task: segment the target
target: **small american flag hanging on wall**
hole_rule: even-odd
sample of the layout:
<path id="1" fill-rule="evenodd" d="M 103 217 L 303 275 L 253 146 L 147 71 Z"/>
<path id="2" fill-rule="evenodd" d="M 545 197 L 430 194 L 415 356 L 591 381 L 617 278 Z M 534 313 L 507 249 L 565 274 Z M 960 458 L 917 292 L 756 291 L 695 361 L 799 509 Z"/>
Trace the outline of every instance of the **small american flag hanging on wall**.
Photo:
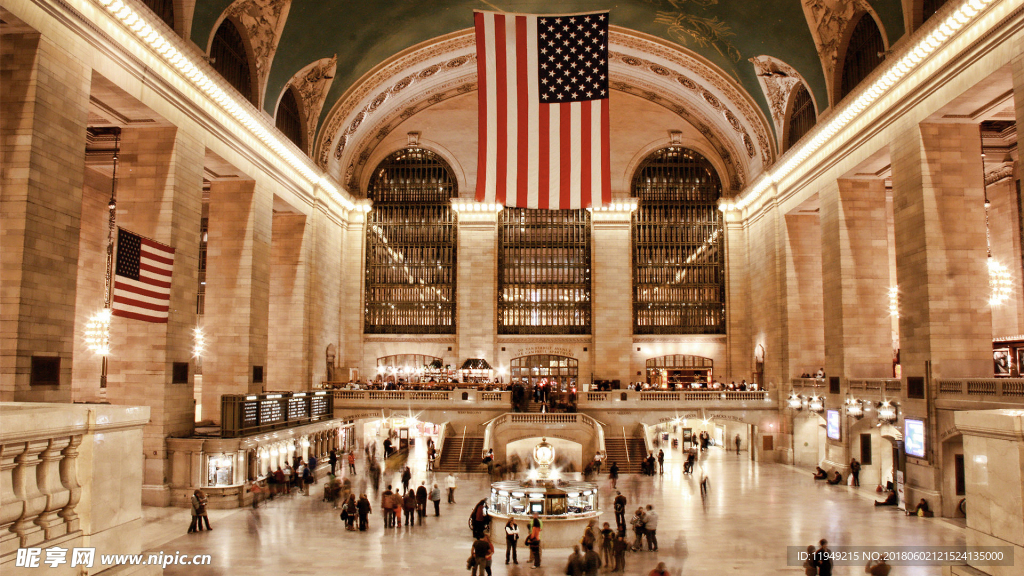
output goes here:
<path id="1" fill-rule="evenodd" d="M 112 312 L 116 316 L 157 323 L 164 323 L 168 321 L 171 284 L 174 259 L 174 249 L 121 228 L 118 233 Z"/>
<path id="2" fill-rule="evenodd" d="M 609 141 L 608 12 L 541 16 L 477 11 L 475 15 L 476 42 L 479 80 L 479 155 L 476 200 L 483 202 L 496 202 L 508 206 L 549 209 L 575 209 L 599 206 L 611 201 Z"/>

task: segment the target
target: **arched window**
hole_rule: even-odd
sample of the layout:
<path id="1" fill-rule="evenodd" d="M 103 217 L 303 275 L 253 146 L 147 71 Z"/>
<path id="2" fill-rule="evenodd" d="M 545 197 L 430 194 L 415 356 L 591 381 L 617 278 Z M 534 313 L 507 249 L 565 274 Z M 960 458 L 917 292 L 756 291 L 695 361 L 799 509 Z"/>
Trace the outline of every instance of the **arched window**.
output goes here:
<path id="1" fill-rule="evenodd" d="M 816 113 L 812 99 L 804 84 L 800 82 L 795 87 L 793 96 L 792 109 L 789 119 L 789 125 L 786 134 L 785 151 L 797 143 L 816 123 Z"/>
<path id="2" fill-rule="evenodd" d="M 285 91 L 283 96 L 279 104 L 275 120 L 276 126 L 285 136 L 300 148 L 305 149 L 303 144 L 304 136 L 304 128 L 294 88 L 288 87 Z"/>
<path id="3" fill-rule="evenodd" d="M 922 5 L 922 24 L 935 14 L 942 6 L 946 4 L 948 0 L 923 0 Z"/>
<path id="4" fill-rule="evenodd" d="M 880 30 L 872 17 L 867 12 L 861 15 L 854 29 L 845 53 L 839 92 L 836 99 L 837 103 L 848 94 L 882 62 L 885 50 L 884 43 Z"/>
<path id="5" fill-rule="evenodd" d="M 498 334 L 589 334 L 591 329 L 591 219 L 589 210 L 561 210 L 505 208 L 499 217 L 498 246 Z"/>
<path id="6" fill-rule="evenodd" d="M 682 147 L 668 147 L 648 156 L 634 175 L 631 194 L 638 199 L 638 207 L 633 216 L 632 246 L 633 258 L 633 329 L 635 334 L 720 334 L 725 332 L 725 294 L 723 244 L 723 224 L 717 204 L 722 192 L 720 178 L 711 163 L 697 152 Z"/>
<path id="7" fill-rule="evenodd" d="M 156 15 L 170 27 L 174 30 L 174 0 L 143 0 L 144 4 L 150 8 Z"/>
<path id="8" fill-rule="evenodd" d="M 236 25 L 226 18 L 216 32 L 210 50 L 211 63 L 214 69 L 221 74 L 223 78 L 240 92 L 243 97 L 251 102 L 256 103 L 255 96 L 252 85 L 252 76 L 243 39 Z"/>
<path id="9" fill-rule="evenodd" d="M 457 239 L 456 216 L 450 205 L 450 198 L 457 196 L 457 183 L 447 163 L 435 153 L 419 148 L 408 148 L 393 153 L 380 162 L 372 174 L 367 195 L 375 202 L 366 223 L 366 283 L 364 329 L 366 333 L 429 334 L 455 334 L 456 292 L 456 255 Z"/>

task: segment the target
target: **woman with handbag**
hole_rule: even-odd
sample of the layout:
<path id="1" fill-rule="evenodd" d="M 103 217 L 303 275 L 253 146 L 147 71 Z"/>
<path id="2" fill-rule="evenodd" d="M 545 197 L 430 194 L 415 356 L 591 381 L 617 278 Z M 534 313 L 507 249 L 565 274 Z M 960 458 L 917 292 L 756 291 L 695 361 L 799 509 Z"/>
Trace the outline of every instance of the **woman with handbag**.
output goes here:
<path id="1" fill-rule="evenodd" d="M 629 523 L 633 526 L 635 534 L 635 540 L 631 549 L 633 551 L 638 551 L 642 549 L 643 539 L 646 529 L 646 522 L 644 516 L 644 511 L 643 507 L 639 507 Z"/>

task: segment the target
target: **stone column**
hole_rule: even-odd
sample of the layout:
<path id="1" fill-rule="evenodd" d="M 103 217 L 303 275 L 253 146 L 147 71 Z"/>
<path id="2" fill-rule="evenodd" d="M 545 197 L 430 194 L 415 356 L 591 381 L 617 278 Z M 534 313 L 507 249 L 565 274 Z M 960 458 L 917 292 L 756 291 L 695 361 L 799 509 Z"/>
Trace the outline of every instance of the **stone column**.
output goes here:
<path id="1" fill-rule="evenodd" d="M 749 308 L 750 290 L 748 268 L 747 231 L 737 215 L 725 213 L 726 315 L 727 358 L 724 371 L 716 368 L 716 373 L 720 374 L 725 382 L 747 378 L 752 373 L 754 360 L 752 354 L 748 354 L 751 338 L 750 333 Z"/>
<path id="2" fill-rule="evenodd" d="M 341 282 L 342 276 L 341 267 L 343 259 L 342 248 L 343 231 L 341 218 L 327 201 L 318 198 L 314 205 L 307 225 L 310 229 L 310 262 L 308 266 L 309 295 L 308 338 L 309 348 L 306 352 L 310 369 L 310 382 L 314 386 L 327 379 L 327 366 L 329 359 L 335 367 L 339 367 L 340 336 Z M 333 358 L 328 359 L 327 348 L 333 345 Z"/>
<path id="3" fill-rule="evenodd" d="M 631 226 L 631 212 L 627 210 L 616 211 L 594 210 L 592 214 L 592 328 L 595 364 L 594 369 L 594 379 L 619 380 L 624 386 L 632 381 L 630 367 L 632 341 L 632 287 Z"/>
<path id="4" fill-rule="evenodd" d="M 1019 410 L 987 410 L 983 411 L 960 411 L 955 413 L 956 428 L 963 434 L 967 507 L 966 546 L 1003 546 L 1012 548 L 1014 564 L 1010 566 L 972 565 L 971 570 L 960 567 L 944 568 L 943 574 L 970 576 L 986 575 L 997 576 L 1019 575 L 1024 551 L 1024 446 L 1024 414 Z"/>
<path id="5" fill-rule="evenodd" d="M 173 363 L 189 363 L 192 355 L 193 329 L 196 324 L 196 302 L 202 194 L 202 170 L 205 148 L 201 141 L 179 128 L 123 129 L 118 177 L 117 222 L 119 227 L 175 248 L 168 321 L 164 324 L 115 317 L 112 323 L 107 399 L 113 404 L 146 405 L 151 408 L 151 419 L 143 434 L 145 461 L 143 485 L 146 505 L 167 505 L 169 498 L 166 476 L 165 441 L 166 437 L 191 434 L 194 424 L 193 374 L 183 383 L 172 383 Z"/>
<path id="6" fill-rule="evenodd" d="M 204 324 L 208 342 L 204 363 L 203 386 L 203 418 L 220 422 L 221 395 L 256 393 L 281 386 L 282 382 L 266 382 L 269 299 L 269 282 L 272 205 L 272 193 L 252 180 L 237 181 L 216 181 L 211 184 L 209 207 L 207 276 Z"/>
<path id="7" fill-rule="evenodd" d="M 458 263 L 457 288 L 458 326 L 458 349 L 454 351 L 457 367 L 465 358 L 484 358 L 496 369 L 495 356 L 497 325 L 497 224 L 498 212 L 473 212 L 461 211 L 458 216 Z"/>
<path id="8" fill-rule="evenodd" d="M 906 471 L 908 493 L 928 499 L 936 510 L 945 509 L 941 499 L 942 452 L 937 444 L 938 426 L 935 405 L 936 378 L 992 377 L 992 330 L 989 295 L 980 140 L 977 124 L 921 124 L 896 134 L 891 144 L 897 281 L 900 295 L 899 327 L 903 384 L 901 413 L 906 417 L 926 420 L 926 458 L 907 458 Z"/>
<path id="9" fill-rule="evenodd" d="M 365 252 L 366 214 L 359 206 L 347 212 L 347 220 L 343 220 L 341 227 L 342 256 L 341 267 L 341 304 L 339 310 L 340 337 L 341 347 L 338 360 L 339 365 L 345 368 L 358 368 L 360 379 L 374 378 L 373 366 L 362 366 L 364 323 Z"/>
<path id="10" fill-rule="evenodd" d="M 308 268 L 310 243 L 306 216 L 300 214 L 278 213 L 273 215 L 272 224 L 269 307 L 268 356 L 266 375 L 274 390 L 288 390 L 299 391 L 309 389 L 308 336 L 307 326 L 310 303 L 307 290 L 309 277 Z"/>
<path id="11" fill-rule="evenodd" d="M 788 378 L 799 377 L 803 372 L 813 373 L 823 365 L 825 355 L 824 344 L 824 319 L 822 289 L 822 251 L 820 219 L 818 215 L 789 215 L 785 216 L 788 243 L 786 252 L 787 300 L 790 350 Z"/>
<path id="12" fill-rule="evenodd" d="M 844 392 L 847 378 L 884 378 L 892 376 L 891 330 L 889 325 L 888 292 L 890 286 L 886 218 L 886 193 L 884 179 L 842 179 L 819 192 L 821 237 L 821 271 L 824 311 L 826 374 L 841 377 Z"/>
<path id="13" fill-rule="evenodd" d="M 68 402 L 72 399 L 71 375 L 75 328 L 75 302 L 82 195 L 91 71 L 84 63 L 37 33 L 5 34 L 0 49 L 0 84 L 4 93 L 0 107 L 0 143 L 3 159 L 0 205 L 0 273 L 2 277 L 0 328 L 0 400 Z M 33 356 L 59 358 L 58 384 L 29 386 Z"/>

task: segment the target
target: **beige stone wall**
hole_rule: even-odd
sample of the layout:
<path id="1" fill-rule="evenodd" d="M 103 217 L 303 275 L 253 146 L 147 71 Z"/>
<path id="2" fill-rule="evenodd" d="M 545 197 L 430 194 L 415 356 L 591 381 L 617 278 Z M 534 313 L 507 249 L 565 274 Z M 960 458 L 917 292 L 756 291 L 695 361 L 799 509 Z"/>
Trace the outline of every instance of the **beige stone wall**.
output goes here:
<path id="1" fill-rule="evenodd" d="M 751 331 L 749 320 L 750 300 L 750 284 L 748 262 L 748 247 L 747 242 L 748 232 L 741 223 L 727 218 L 725 225 L 726 236 L 725 249 L 726 276 L 727 354 L 724 375 L 727 381 L 749 378 L 753 368 L 753 355 L 750 349 Z"/>
<path id="2" fill-rule="evenodd" d="M 819 215 L 793 215 L 785 216 L 788 245 L 785 254 L 786 264 L 787 302 L 789 353 L 789 377 L 798 377 L 804 373 L 813 373 L 824 365 L 825 352 L 824 345 L 824 316 L 822 288 L 822 248 Z"/>
<path id="3" fill-rule="evenodd" d="M 0 296 L 0 400 L 70 402 L 77 270 L 90 70 L 76 57 L 46 37 L 35 34 L 7 34 L 0 48 L 0 84 L 4 95 L 0 107 L 0 147 L 3 157 L 0 205 L 0 272 L 3 278 Z M 61 357 L 59 386 L 29 386 L 32 355 Z"/>
<path id="4" fill-rule="evenodd" d="M 340 336 L 343 354 L 339 354 L 339 365 L 348 368 L 358 368 L 363 348 L 363 292 L 365 284 L 364 268 L 365 264 L 365 213 L 357 210 L 349 211 L 347 223 L 342 227 L 341 298 L 341 306 L 338 312 L 341 331 Z M 359 377 L 364 378 L 371 375 L 360 372 Z"/>
<path id="5" fill-rule="evenodd" d="M 307 291 L 310 243 L 306 215 L 287 213 L 274 213 L 272 220 L 272 232 L 270 256 L 270 282 L 268 328 L 268 362 L 266 370 L 268 389 L 276 390 L 299 391 L 308 389 L 309 378 L 308 333 L 309 300 Z"/>
<path id="6" fill-rule="evenodd" d="M 461 358 L 483 358 L 491 362 L 495 357 L 495 338 L 497 330 L 497 214 L 493 213 L 464 213 L 459 215 L 457 288 L 458 326 L 458 341 L 457 356 Z"/>
<path id="7" fill-rule="evenodd" d="M 819 191 L 824 313 L 826 372 L 832 376 L 882 378 L 892 376 L 891 335 L 888 306 L 889 271 L 886 217 L 885 183 L 883 179 L 841 180 Z"/>
<path id="8" fill-rule="evenodd" d="M 731 353 L 735 363 L 732 367 L 730 379 L 751 381 L 755 351 L 759 345 L 765 349 L 764 372 L 765 384 L 778 386 L 788 374 L 788 341 L 785 337 L 787 319 L 784 313 L 785 293 L 784 259 L 780 235 L 784 233 L 784 222 L 777 208 L 771 208 L 746 223 L 747 235 L 747 255 L 746 268 L 749 284 L 749 303 L 748 314 L 745 319 L 747 333 L 738 335 L 741 339 L 730 340 Z"/>
<path id="9" fill-rule="evenodd" d="M 991 203 L 989 211 L 989 224 L 992 258 L 1009 270 L 1014 288 L 1012 297 L 1000 305 L 992 308 L 992 332 L 994 338 L 1016 336 L 1022 333 L 1021 317 L 1024 312 L 1024 293 L 1022 281 L 1020 230 L 1020 224 L 1015 183 L 1012 178 L 987 187 L 987 196 Z"/>
<path id="10" fill-rule="evenodd" d="M 340 367 L 340 317 L 338 312 L 341 308 L 341 267 L 343 258 L 342 249 L 342 223 L 323 202 L 318 202 L 313 208 L 307 225 L 310 229 L 310 263 L 307 268 L 309 286 L 308 295 L 309 318 L 308 322 L 309 346 L 305 351 L 308 359 L 310 378 L 310 384 L 316 385 L 327 378 L 327 347 L 333 346 L 333 364 Z"/>
<path id="11" fill-rule="evenodd" d="M 633 299 L 631 231 L 631 214 L 627 212 L 602 212 L 594 211 L 593 216 L 591 248 L 592 260 L 592 331 L 595 357 L 599 359 L 594 366 L 594 378 L 602 380 L 618 380 L 624 384 L 633 380 L 630 369 L 633 315 L 632 304 Z"/>
<path id="12" fill-rule="evenodd" d="M 245 394 L 273 388 L 275 383 L 267 381 L 267 339 L 269 308 L 269 284 L 272 194 L 254 180 L 216 181 L 211 184 L 209 208 L 209 233 L 206 295 L 204 321 L 209 351 L 204 360 L 203 389 L 203 418 L 220 422 L 220 396 L 224 394 Z M 253 366 L 264 366 L 264 383 L 253 383 Z"/>

